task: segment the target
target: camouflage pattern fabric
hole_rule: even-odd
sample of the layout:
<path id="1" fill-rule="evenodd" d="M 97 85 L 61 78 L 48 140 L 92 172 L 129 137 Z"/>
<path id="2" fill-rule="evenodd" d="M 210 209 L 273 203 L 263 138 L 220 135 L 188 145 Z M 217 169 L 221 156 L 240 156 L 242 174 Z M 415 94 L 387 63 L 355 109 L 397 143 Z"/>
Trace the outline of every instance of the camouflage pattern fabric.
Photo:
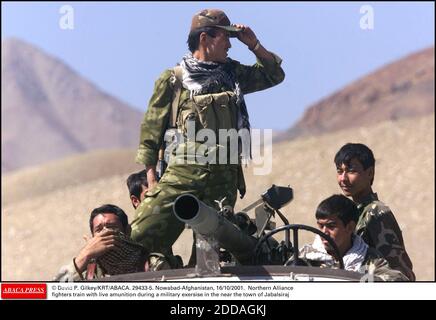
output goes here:
<path id="1" fill-rule="evenodd" d="M 235 31 L 236 32 L 243 30 L 233 26 L 232 27 L 229 19 L 226 14 L 222 11 L 217 9 L 205 9 L 195 15 L 192 20 L 191 27 L 190 31 L 200 28 L 213 26 L 221 28 L 230 32 L 232 37 L 236 37 Z"/>
<path id="2" fill-rule="evenodd" d="M 402 233 L 394 216 L 390 209 L 385 204 L 378 200 L 377 194 L 373 193 L 368 196 L 362 203 L 357 204 L 360 213 L 359 220 L 356 227 L 356 233 L 361 236 L 370 247 L 377 249 L 388 262 L 391 268 L 400 271 L 410 279 L 410 281 L 415 281 L 415 276 L 412 270 L 413 266 L 405 248 Z"/>
<path id="3" fill-rule="evenodd" d="M 238 183 L 242 184 L 243 180 L 238 174 L 238 164 L 181 164 L 171 159 L 168 168 L 156 187 L 149 191 L 145 198 L 137 209 L 132 224 L 132 238 L 146 247 L 149 251 L 160 252 L 166 254 L 172 254 L 171 247 L 184 229 L 184 224 L 175 217 L 172 211 L 173 202 L 180 195 L 184 193 L 191 193 L 211 207 L 219 208 L 214 201 L 226 198 L 223 204 L 234 206 L 236 198 Z M 145 165 L 157 165 L 159 148 L 162 144 L 163 137 L 168 125 L 173 95 L 172 69 L 164 71 L 156 82 L 153 94 L 141 125 L 140 142 L 135 161 Z M 234 60 L 230 61 L 243 95 L 269 88 L 284 80 L 284 70 L 280 67 L 281 59 L 273 53 L 274 60 L 259 60 L 252 66 L 245 66 Z M 180 106 L 189 101 L 189 91 L 183 87 L 180 96 Z M 182 157 L 186 160 L 190 156 L 185 153 Z M 222 88 L 222 91 L 227 91 L 231 88 Z M 245 189 L 241 186 L 240 191 Z"/>
<path id="4" fill-rule="evenodd" d="M 369 272 L 373 273 L 374 277 L 374 281 L 410 281 L 408 277 L 398 270 L 393 269 L 389 266 L 388 261 L 384 258 L 380 252 L 373 248 L 369 247 L 365 259 L 364 263 L 365 269 Z"/>
<path id="5" fill-rule="evenodd" d="M 148 108 L 141 123 L 140 138 L 140 142 L 135 161 L 140 164 L 149 165 L 156 165 L 157 163 L 159 149 L 162 144 L 163 137 L 168 123 L 171 110 L 171 105 L 173 96 L 172 69 L 168 69 L 162 73 L 158 80 L 156 81 L 153 94 L 149 102 Z M 241 91 L 246 94 L 266 89 L 278 84 L 283 81 L 285 75 L 283 70 L 280 66 L 282 59 L 273 53 L 274 60 L 262 60 L 258 59 L 256 64 L 252 66 L 241 65 L 238 61 L 231 60 L 235 73 L 236 77 L 239 82 Z M 189 95 L 189 91 L 183 88 L 182 89 L 180 100 L 181 105 Z"/>
<path id="6" fill-rule="evenodd" d="M 219 208 L 215 200 L 221 200 L 225 197 L 222 205 L 227 205 L 234 206 L 237 194 L 237 183 L 238 165 L 202 165 L 198 164 L 184 165 L 170 164 L 156 187 L 146 193 L 144 199 L 136 210 L 134 219 L 131 224 L 132 230 L 132 239 L 138 242 L 151 251 L 156 252 L 160 252 L 166 255 L 171 254 L 171 247 L 184 229 L 185 224 L 176 218 L 173 212 L 173 204 L 175 200 L 179 195 L 187 193 L 192 194 L 209 206 L 218 210 Z"/>

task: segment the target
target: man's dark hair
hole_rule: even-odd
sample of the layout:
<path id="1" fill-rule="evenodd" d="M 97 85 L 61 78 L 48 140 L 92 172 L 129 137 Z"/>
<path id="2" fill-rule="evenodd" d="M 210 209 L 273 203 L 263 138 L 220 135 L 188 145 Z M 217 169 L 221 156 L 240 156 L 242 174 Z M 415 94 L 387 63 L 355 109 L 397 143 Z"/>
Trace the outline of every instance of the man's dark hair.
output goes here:
<path id="1" fill-rule="evenodd" d="M 358 143 L 347 143 L 339 150 L 335 156 L 334 161 L 337 167 L 339 167 L 343 164 L 349 166 L 352 159 L 356 158 L 362 165 L 365 170 L 369 168 L 375 166 L 375 161 L 373 153 L 366 145 Z"/>
<path id="2" fill-rule="evenodd" d="M 91 213 L 89 223 L 91 231 L 92 234 L 93 232 L 93 221 L 96 216 L 100 214 L 109 213 L 116 215 L 119 219 L 122 225 L 124 230 L 126 230 L 128 225 L 128 218 L 124 211 L 120 208 L 117 206 L 110 204 L 106 204 L 94 209 Z"/>
<path id="3" fill-rule="evenodd" d="M 142 170 L 142 171 L 135 173 L 131 174 L 127 179 L 127 186 L 129 190 L 129 194 L 130 196 L 134 195 L 135 196 L 139 199 L 142 191 L 142 186 L 144 186 L 148 188 L 147 176 L 146 175 L 146 170 Z"/>
<path id="4" fill-rule="evenodd" d="M 351 221 L 357 223 L 359 216 L 359 212 L 354 202 L 343 195 L 333 195 L 328 198 L 322 201 L 318 206 L 315 214 L 317 219 L 325 219 L 333 215 L 337 216 L 341 220 L 345 226 Z"/>
<path id="5" fill-rule="evenodd" d="M 217 32 L 217 28 L 211 27 L 202 27 L 204 28 L 199 28 L 194 30 L 190 32 L 187 42 L 188 46 L 189 49 L 192 53 L 198 49 L 200 40 L 200 34 L 203 32 L 207 33 L 210 37 L 215 37 Z"/>

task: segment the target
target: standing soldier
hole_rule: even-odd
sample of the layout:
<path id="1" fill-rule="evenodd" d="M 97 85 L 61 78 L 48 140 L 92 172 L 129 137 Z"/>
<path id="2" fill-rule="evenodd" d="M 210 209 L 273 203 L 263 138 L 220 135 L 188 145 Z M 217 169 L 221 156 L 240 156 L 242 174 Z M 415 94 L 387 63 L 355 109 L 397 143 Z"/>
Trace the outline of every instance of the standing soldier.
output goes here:
<path id="1" fill-rule="evenodd" d="M 219 209 L 216 201 L 220 201 L 222 205 L 234 206 L 238 189 L 242 198 L 245 192 L 245 185 L 242 174 L 240 151 L 241 142 L 236 153 L 236 162 L 228 160 L 235 155 L 227 152 L 229 143 L 218 143 L 218 130 L 249 131 L 248 115 L 243 95 L 272 87 L 283 81 L 285 75 L 281 67 L 281 59 L 264 48 L 250 27 L 237 24 L 232 25 L 224 12 L 216 9 L 206 9 L 193 16 L 188 41 L 189 53 L 183 57 L 178 67 L 164 71 L 156 82 L 154 92 L 151 98 L 141 126 L 140 144 L 135 161 L 145 165 L 149 189 L 144 199 L 136 210 L 132 226 L 132 238 L 145 246 L 148 250 L 169 255 L 173 252 L 171 247 L 184 229 L 184 224 L 174 216 L 172 206 L 175 199 L 181 194 L 190 193 L 208 205 Z M 162 146 L 166 129 L 176 127 L 184 138 L 173 151 L 166 171 L 158 183 L 156 177 L 156 167 L 159 151 Z M 257 63 L 251 66 L 247 66 L 229 58 L 227 53 L 231 46 L 229 37 L 235 37 L 250 49 L 257 58 Z M 203 129 L 216 134 L 214 144 L 209 139 L 206 152 L 201 148 L 203 141 L 190 139 L 190 128 L 194 128 L 195 136 Z M 210 161 L 210 156 L 215 154 L 216 158 L 224 156 L 228 161 Z M 208 161 L 197 161 L 203 157 L 207 157 Z"/>
<path id="2" fill-rule="evenodd" d="M 377 194 L 373 192 L 372 187 L 375 171 L 375 160 L 372 152 L 366 145 L 355 143 L 348 143 L 341 148 L 337 153 L 334 159 L 337 171 L 337 181 L 345 196 L 351 197 L 356 204 L 359 211 L 359 219 L 356 226 L 356 234 L 361 236 L 368 245 L 378 250 L 388 262 L 391 268 L 400 271 L 408 277 L 411 281 L 415 281 L 415 276 L 412 270 L 412 263 L 406 251 L 401 231 L 395 218 L 389 207 L 379 200 Z"/>

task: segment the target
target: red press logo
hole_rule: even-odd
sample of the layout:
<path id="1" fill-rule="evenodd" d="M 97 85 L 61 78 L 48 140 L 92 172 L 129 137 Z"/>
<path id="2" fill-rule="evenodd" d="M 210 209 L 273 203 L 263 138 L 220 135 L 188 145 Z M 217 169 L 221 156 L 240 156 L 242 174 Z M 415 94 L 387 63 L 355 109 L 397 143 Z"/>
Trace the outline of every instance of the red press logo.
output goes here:
<path id="1" fill-rule="evenodd" d="M 1 298 L 4 299 L 47 299 L 47 284 L 35 284 L 33 283 L 29 284 L 25 284 L 1 284 Z"/>

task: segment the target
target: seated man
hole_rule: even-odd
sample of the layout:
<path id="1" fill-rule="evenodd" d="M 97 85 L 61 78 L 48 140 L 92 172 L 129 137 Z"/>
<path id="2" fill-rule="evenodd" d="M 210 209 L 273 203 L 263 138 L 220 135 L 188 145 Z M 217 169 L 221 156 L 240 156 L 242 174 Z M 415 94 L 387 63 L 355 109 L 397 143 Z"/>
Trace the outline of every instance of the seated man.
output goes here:
<path id="1" fill-rule="evenodd" d="M 122 209 L 113 205 L 107 204 L 92 210 L 89 222 L 92 236 L 78 254 L 69 265 L 63 267 L 55 278 L 54 281 L 74 281 L 94 279 L 110 275 L 138 272 L 151 271 L 156 271 L 166 269 L 171 269 L 170 265 L 162 254 L 154 253 L 149 254 L 142 245 L 135 242 L 130 239 L 130 229 L 127 216 Z"/>
<path id="2" fill-rule="evenodd" d="M 136 173 L 131 174 L 127 179 L 127 186 L 129 190 L 129 195 L 134 209 L 136 209 L 145 197 L 145 194 L 148 190 L 148 185 L 146 173 L 146 169 Z"/>
<path id="3" fill-rule="evenodd" d="M 357 206 L 359 213 L 359 217 L 356 228 L 356 232 L 369 246 L 378 250 L 388 262 L 391 268 L 400 271 L 408 277 L 411 281 L 415 281 L 415 276 L 413 272 L 413 265 L 406 251 L 401 231 L 397 222 L 392 212 L 389 207 L 379 200 L 377 194 L 373 192 L 372 187 L 375 174 L 375 161 L 373 153 L 366 145 L 358 143 L 349 143 L 341 147 L 335 156 L 334 161 L 337 173 L 337 181 L 344 195 L 351 198 Z"/>
<path id="4" fill-rule="evenodd" d="M 359 272 L 363 274 L 372 273 L 375 281 L 408 281 L 409 279 L 399 271 L 391 269 L 387 262 L 377 250 L 368 246 L 362 239 L 362 238 L 354 233 L 359 214 L 356 205 L 349 199 L 342 195 L 333 195 L 320 203 L 316 211 L 316 216 L 318 228 L 325 234 L 332 238 L 339 250 L 339 252 L 343 259 L 345 270 Z M 334 255 L 334 250 L 325 239 L 317 236 L 313 244 L 304 246 L 300 251 L 301 258 L 308 261 L 311 265 L 327 266 L 331 267 L 337 265 L 337 259 Z"/>

